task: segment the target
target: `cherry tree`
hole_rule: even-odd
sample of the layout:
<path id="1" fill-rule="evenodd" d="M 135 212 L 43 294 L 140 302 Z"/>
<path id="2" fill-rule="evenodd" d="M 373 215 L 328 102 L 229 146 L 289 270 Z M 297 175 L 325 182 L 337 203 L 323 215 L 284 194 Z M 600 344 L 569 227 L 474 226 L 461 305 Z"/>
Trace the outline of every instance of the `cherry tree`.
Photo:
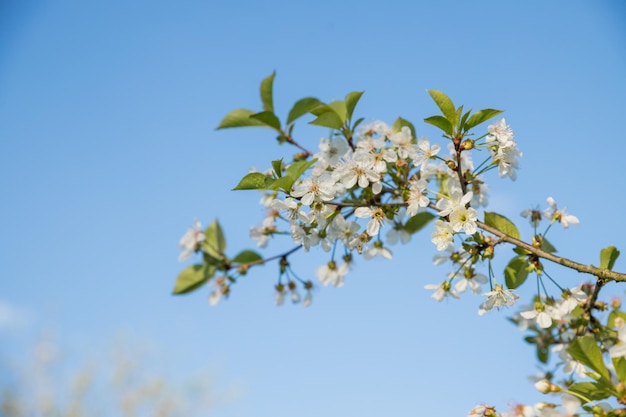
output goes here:
<path id="1" fill-rule="evenodd" d="M 314 286 L 343 286 L 355 257 L 391 259 L 390 245 L 408 242 L 415 233 L 425 230 L 438 253 L 434 263 L 449 266 L 441 281 L 424 285 L 435 301 L 459 297 L 467 291 L 485 296 L 477 311 L 482 315 L 494 309 L 522 304 L 516 289 L 528 283 L 528 276 L 536 277 L 537 288 L 534 296 L 511 319 L 526 334 L 525 341 L 535 346 L 539 363 L 555 367 L 537 379 L 535 386 L 541 393 L 558 395 L 533 405 L 521 404 L 502 412 L 488 405 L 479 405 L 469 412 L 469 416 L 568 416 L 573 415 L 626 416 L 626 316 L 618 300 L 603 302 L 599 295 L 607 282 L 626 282 L 626 274 L 612 270 L 619 253 L 613 245 L 600 250 L 599 266 L 587 265 L 556 255 L 556 249 L 547 237 L 553 226 L 567 228 L 580 220 L 548 196 L 545 207 L 525 208 L 520 213 L 529 223 L 530 239 L 524 240 L 516 224 L 501 214 L 487 210 L 487 180 L 493 176 L 515 181 L 521 152 L 512 129 L 497 109 L 465 110 L 439 90 L 427 91 L 441 113 L 423 119 L 443 132 L 440 143 L 417 137 L 413 123 L 400 117 L 390 124 L 380 121 L 365 123 L 363 118 L 355 118 L 355 110 L 363 92 L 349 92 L 344 99 L 326 103 L 309 96 L 295 102 L 283 123 L 275 112 L 273 102 L 274 72 L 260 83 L 262 110 L 235 109 L 225 116 L 217 129 L 255 127 L 274 130 L 279 143 L 292 146 L 292 156 L 267 162 L 267 171 L 246 173 L 234 190 L 260 190 L 267 216 L 249 231 L 258 248 L 266 248 L 274 238 L 284 238 L 293 242 L 293 248 L 264 257 L 258 250 L 244 249 L 232 256 L 227 255 L 225 234 L 217 219 L 204 229 L 198 220 L 180 239 L 180 261 L 196 256 L 198 261 L 182 270 L 175 282 L 173 294 L 185 294 L 210 284 L 209 302 L 214 305 L 230 295 L 240 278 L 256 267 L 276 261 L 279 271 L 275 289 L 275 304 L 282 305 L 286 300 L 310 306 Z M 316 281 L 301 279 L 293 270 L 290 258 L 296 251 L 324 250 L 329 259 L 315 270 Z M 295 123 L 306 115 L 313 115 L 310 124 L 332 132 L 318 142 L 316 150 L 293 136 Z M 589 283 L 569 288 L 550 276 L 554 264 L 589 275 Z M 513 247 L 514 254 L 502 272 L 494 270 L 493 259 L 504 256 L 503 246 Z M 547 289 L 546 282 L 557 288 L 557 295 Z"/>

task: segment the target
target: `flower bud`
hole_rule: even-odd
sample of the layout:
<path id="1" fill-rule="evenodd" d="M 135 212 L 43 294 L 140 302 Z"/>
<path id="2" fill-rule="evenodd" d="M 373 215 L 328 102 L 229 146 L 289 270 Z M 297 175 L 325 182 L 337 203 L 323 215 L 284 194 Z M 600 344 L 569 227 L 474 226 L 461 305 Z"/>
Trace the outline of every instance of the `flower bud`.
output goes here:
<path id="1" fill-rule="evenodd" d="M 488 246 L 484 249 L 483 254 L 483 259 L 493 259 L 494 257 L 494 247 L 492 246 Z"/>
<path id="2" fill-rule="evenodd" d="M 452 170 L 455 171 L 457 170 L 456 163 L 454 161 L 450 160 L 446 162 L 447 167 Z"/>
<path id="3" fill-rule="evenodd" d="M 540 392 L 544 394 L 558 392 L 560 391 L 560 387 L 552 383 L 546 379 L 543 379 L 535 383 L 535 388 Z"/>
<path id="4" fill-rule="evenodd" d="M 470 150 L 474 148 L 474 141 L 470 139 L 466 139 L 461 145 L 462 149 L 465 150 Z"/>

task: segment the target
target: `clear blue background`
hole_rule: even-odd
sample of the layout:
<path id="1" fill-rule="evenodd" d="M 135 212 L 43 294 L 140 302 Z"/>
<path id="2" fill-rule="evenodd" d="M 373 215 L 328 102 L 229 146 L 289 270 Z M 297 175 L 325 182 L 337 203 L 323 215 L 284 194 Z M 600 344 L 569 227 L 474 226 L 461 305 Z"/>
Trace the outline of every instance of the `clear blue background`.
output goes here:
<path id="1" fill-rule="evenodd" d="M 508 404 L 544 400 L 525 379 L 536 370 L 532 350 L 502 311 L 479 317 L 476 313 L 482 298 L 467 294 L 459 301 L 435 303 L 423 285 L 440 282 L 448 270 L 430 265 L 435 249 L 426 230 L 405 247 L 394 247 L 394 261 L 357 261 L 343 288 L 317 290 L 312 307 L 274 306 L 275 264 L 255 269 L 237 284 L 230 299 L 210 308 L 207 287 L 183 298 L 170 296 L 176 274 L 186 265 L 177 263 L 177 241 L 196 217 L 206 225 L 217 216 L 226 231 L 230 254 L 254 245 L 247 231 L 264 217 L 255 192 L 229 192 L 250 167 L 264 168 L 292 150 L 278 147 L 272 134 L 262 129 L 214 131 L 224 114 L 237 107 L 259 109 L 258 84 L 276 69 L 275 98 L 277 111 L 285 116 L 294 100 L 311 95 L 326 101 L 342 98 L 349 91 L 366 90 L 357 112 L 368 120 L 406 118 L 415 122 L 419 134 L 436 140 L 439 134 L 419 121 L 437 112 L 425 89 L 439 89 L 467 108 L 502 108 L 524 154 L 517 182 L 490 176 L 491 207 L 521 224 L 526 238 L 531 234 L 519 212 L 551 197 L 582 220 L 578 227 L 550 232 L 560 254 L 585 263 L 597 263 L 600 248 L 613 244 L 626 251 L 624 166 L 626 71 L 626 8 L 621 1 L 500 2 L 496 1 L 387 2 L 149 1 L 7 0 L 0 7 L 0 302 L 15 314 L 0 329 L 4 355 L 10 359 L 38 328 L 55 328 L 65 348 L 75 359 L 99 351 L 120 331 L 157 346 L 159 365 L 174 378 L 184 378 L 201 368 L 215 373 L 218 387 L 237 386 L 237 398 L 210 411 L 217 416 L 369 416 L 464 415 L 478 402 L 496 403 L 503 412 Z M 313 278 L 315 268 L 327 260 L 324 253 L 294 256 L 294 268 L 302 277 Z M 296 138 L 313 150 L 326 130 L 296 126 Z M 551 266 L 549 272 L 565 286 L 574 286 L 588 277 Z M 615 269 L 626 270 L 626 263 L 620 258 Z M 623 290 L 610 285 L 608 291 L 620 295 Z M 509 256 L 509 248 L 500 248 L 503 260 Z"/>

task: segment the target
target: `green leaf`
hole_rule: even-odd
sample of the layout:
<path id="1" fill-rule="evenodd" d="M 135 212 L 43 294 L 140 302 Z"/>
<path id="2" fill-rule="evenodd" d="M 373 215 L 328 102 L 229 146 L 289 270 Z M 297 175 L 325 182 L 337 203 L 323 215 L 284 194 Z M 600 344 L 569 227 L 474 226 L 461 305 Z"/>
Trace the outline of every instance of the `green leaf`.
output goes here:
<path id="1" fill-rule="evenodd" d="M 520 239 L 520 234 L 516 226 L 506 217 L 501 215 L 494 212 L 485 212 L 485 224 L 495 228 L 504 233 L 508 235 L 517 239 Z"/>
<path id="2" fill-rule="evenodd" d="M 528 274 L 528 270 L 525 268 L 529 265 L 525 258 L 521 257 L 514 257 L 508 264 L 505 268 L 504 273 L 505 277 L 505 281 L 507 288 L 512 289 L 517 288 L 524 283 L 527 278 Z"/>
<path id="3" fill-rule="evenodd" d="M 347 109 L 345 101 L 337 100 L 328 104 L 328 107 L 334 111 L 339 117 L 342 121 L 345 125 L 345 123 L 347 119 Z"/>
<path id="4" fill-rule="evenodd" d="M 404 230 L 411 234 L 413 234 L 417 232 L 427 225 L 434 217 L 436 216 L 429 212 L 421 212 L 411 217 L 404 226 Z"/>
<path id="5" fill-rule="evenodd" d="M 344 123 L 337 113 L 333 111 L 327 111 L 329 112 L 322 113 L 315 119 L 308 124 L 310 124 L 334 129 L 339 130 L 342 128 Z"/>
<path id="6" fill-rule="evenodd" d="M 211 279 L 215 272 L 215 268 L 209 265 L 195 264 L 184 269 L 177 277 L 173 291 L 176 295 L 188 293 L 200 287 L 210 279 Z"/>
<path id="7" fill-rule="evenodd" d="M 414 125 L 409 121 L 400 117 L 398 117 L 395 121 L 392 127 L 393 130 L 398 132 L 401 131 L 402 127 L 407 127 L 410 129 L 412 137 L 416 139 L 416 134 Z"/>
<path id="8" fill-rule="evenodd" d="M 465 123 L 464 130 L 467 131 L 476 126 L 496 116 L 503 112 L 500 110 L 492 109 L 488 108 L 488 109 L 479 110 L 470 117 Z"/>
<path id="9" fill-rule="evenodd" d="M 315 163 L 318 159 L 313 159 L 308 161 L 301 161 L 293 163 L 287 167 L 286 175 L 278 179 L 272 183 L 271 188 L 275 190 L 281 189 L 289 194 L 293 185 L 309 167 Z"/>
<path id="10" fill-rule="evenodd" d="M 610 380 L 610 374 L 604 363 L 601 350 L 592 336 L 583 336 L 575 339 L 571 342 L 567 352 L 577 361 L 597 372 L 600 376 L 606 380 Z"/>
<path id="11" fill-rule="evenodd" d="M 232 128 L 239 127 L 268 127 L 267 124 L 259 120 L 249 117 L 256 113 L 252 111 L 247 109 L 236 109 L 227 114 L 223 119 L 220 124 L 216 129 Z"/>
<path id="12" fill-rule="evenodd" d="M 357 119 L 354 123 L 352 127 L 352 131 L 354 131 L 360 123 L 364 121 L 365 120 L 362 116 L 361 118 Z"/>
<path id="13" fill-rule="evenodd" d="M 568 391 L 570 391 L 592 401 L 596 401 L 604 399 L 609 397 L 611 393 L 601 387 L 600 384 L 593 382 L 578 382 L 574 383 L 568 387 Z"/>
<path id="14" fill-rule="evenodd" d="M 429 90 L 428 92 L 447 120 L 452 124 L 454 123 L 456 116 L 456 109 L 451 99 L 446 95 L 440 91 L 436 90 Z"/>
<path id="15" fill-rule="evenodd" d="M 205 240 L 203 241 L 202 248 L 205 252 L 211 256 L 219 259 L 224 257 L 224 252 L 226 248 L 226 243 L 224 235 L 221 227 L 216 219 L 208 226 L 205 232 Z"/>
<path id="16" fill-rule="evenodd" d="M 453 127 L 451 123 L 445 118 L 443 116 L 435 115 L 424 119 L 424 122 L 435 126 L 444 131 L 446 134 L 451 135 L 453 134 Z"/>
<path id="17" fill-rule="evenodd" d="M 346 115 L 346 120 L 351 120 L 354 110 L 363 93 L 365 93 L 362 91 L 360 92 L 352 92 L 346 95 L 345 99 Z"/>
<path id="18" fill-rule="evenodd" d="M 282 177 L 282 157 L 280 160 L 276 160 L 272 161 L 272 166 L 274 171 L 279 178 Z"/>
<path id="19" fill-rule="evenodd" d="M 467 120 L 471 112 L 471 110 L 465 112 L 462 117 L 460 121 L 460 129 L 465 131 L 466 130 L 464 126 L 465 126 Z"/>
<path id="20" fill-rule="evenodd" d="M 275 70 L 271 75 L 262 80 L 260 88 L 260 93 L 264 111 L 271 112 L 273 113 L 274 110 L 273 105 L 273 82 L 276 74 Z"/>
<path id="21" fill-rule="evenodd" d="M 626 384 L 626 358 L 622 357 L 617 357 L 612 359 L 615 370 L 619 381 Z"/>
<path id="22" fill-rule="evenodd" d="M 242 178 L 237 186 L 232 190 L 259 190 L 268 189 L 267 178 L 264 174 L 258 172 L 254 172 L 246 175 Z"/>
<path id="23" fill-rule="evenodd" d="M 537 349 L 536 354 L 539 361 L 544 364 L 548 362 L 549 358 L 550 351 L 548 347 L 547 346 L 543 346 L 537 345 Z"/>
<path id="24" fill-rule="evenodd" d="M 232 259 L 232 262 L 237 263 L 249 263 L 261 261 L 263 259 L 261 255 L 254 251 L 250 250 L 243 250 Z"/>
<path id="25" fill-rule="evenodd" d="M 287 120 L 287 124 L 290 124 L 298 118 L 309 112 L 313 109 L 319 106 L 322 103 L 316 98 L 311 97 L 307 97 L 297 101 L 289 112 Z"/>
<path id="26" fill-rule="evenodd" d="M 280 122 L 277 116 L 273 112 L 269 111 L 265 111 L 251 115 L 250 114 L 250 118 L 254 120 L 258 120 L 265 124 L 266 126 L 274 129 L 281 132 L 281 127 Z"/>
<path id="27" fill-rule="evenodd" d="M 452 121 L 453 126 L 458 126 L 461 118 L 461 116 L 463 113 L 463 106 L 460 106 L 455 112 L 455 116 L 453 120 Z"/>
<path id="28" fill-rule="evenodd" d="M 614 246 L 610 246 L 601 250 L 600 259 L 600 268 L 612 269 L 614 265 L 616 260 L 620 256 L 620 251 Z"/>
<path id="29" fill-rule="evenodd" d="M 541 249 L 547 252 L 551 253 L 555 253 L 558 251 L 557 250 L 546 238 L 542 236 Z"/>
<path id="30" fill-rule="evenodd" d="M 318 162 L 316 158 L 307 161 L 303 161 L 295 162 L 291 164 L 287 167 L 287 175 L 293 178 L 294 181 L 298 180 L 303 173 L 311 166 L 316 162 Z"/>

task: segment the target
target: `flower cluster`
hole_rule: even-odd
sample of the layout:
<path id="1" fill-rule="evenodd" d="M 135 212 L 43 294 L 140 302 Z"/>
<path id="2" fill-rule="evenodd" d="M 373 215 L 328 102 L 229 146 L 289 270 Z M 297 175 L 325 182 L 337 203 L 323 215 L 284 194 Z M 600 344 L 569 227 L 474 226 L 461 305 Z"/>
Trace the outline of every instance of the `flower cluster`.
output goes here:
<path id="1" fill-rule="evenodd" d="M 626 415 L 626 409 L 615 409 L 598 401 L 613 396 L 619 404 L 626 405 L 626 316 L 615 301 L 607 317 L 601 317 L 610 307 L 597 299 L 600 289 L 609 280 L 626 281 L 626 275 L 611 271 L 619 252 L 612 246 L 602 250 L 600 267 L 582 265 L 554 255 L 556 250 L 546 237 L 553 224 L 560 223 L 563 228 L 579 224 L 579 219 L 558 206 L 552 196 L 547 199 L 548 208 L 525 209 L 521 215 L 529 220 L 533 229 L 532 241 L 526 244 L 514 223 L 500 214 L 486 211 L 488 201 L 485 175 L 496 168 L 500 176 L 515 180 L 521 155 L 512 130 L 504 118 L 488 126 L 480 137 L 472 130 L 502 112 L 494 109 L 465 112 L 440 91 L 428 91 L 443 114 L 423 119 L 443 131 L 443 145 L 416 136 L 414 125 L 400 117 L 392 126 L 378 120 L 361 126 L 362 118 L 353 123 L 351 115 L 362 93 L 349 93 L 345 100 L 325 104 L 308 97 L 295 104 L 284 129 L 271 108 L 273 74 L 260 88 L 265 111 L 255 114 L 240 109 L 232 112 L 222 121 L 219 128 L 263 125 L 277 131 L 279 143 L 288 143 L 299 148 L 291 162 L 273 161 L 271 171 L 249 173 L 235 189 L 255 189 L 264 191 L 261 203 L 268 213 L 260 224 L 250 229 L 250 236 L 260 249 L 268 246 L 275 236 L 288 236 L 296 246 L 281 254 L 265 258 L 253 250 L 245 250 L 232 257 L 227 256 L 224 234 L 216 220 L 205 231 L 197 220 L 179 241 L 181 262 L 200 252 L 203 262 L 188 266 L 178 277 L 174 293 L 183 294 L 209 282 L 213 287 L 208 299 L 212 305 L 230 294 L 232 286 L 253 267 L 277 260 L 279 266 L 278 281 L 274 287 L 277 306 L 289 301 L 306 306 L 312 302 L 313 281 L 300 278 L 291 267 L 289 256 L 300 249 L 306 252 L 319 247 L 330 256 L 314 271 L 320 285 L 342 287 L 356 257 L 392 259 L 391 245 L 410 242 L 412 235 L 432 221 L 431 240 L 438 252 L 433 263 L 453 265 L 443 281 L 425 286 L 436 301 L 461 297 L 465 292 L 485 296 L 477 311 L 481 316 L 495 309 L 514 306 L 520 298 L 516 290 L 533 274 L 538 285 L 533 301 L 512 318 L 520 330 L 531 333 L 524 340 L 536 346 L 539 361 L 552 369 L 536 381 L 536 388 L 544 394 L 561 394 L 561 404 L 542 402 L 533 406 L 517 405 L 511 411 L 498 414 L 493 406 L 480 405 L 471 410 L 468 416 L 537 417 L 570 416 L 578 412 L 607 417 Z M 318 153 L 309 151 L 292 137 L 294 120 L 308 112 L 318 117 L 310 123 L 332 129 L 329 137 L 320 138 Z M 548 260 L 597 277 L 596 284 L 563 289 L 549 274 L 542 261 Z M 514 255 L 500 276 L 491 264 L 498 246 L 506 243 L 514 245 Z M 562 292 L 558 298 L 550 294 L 546 285 L 554 284 Z M 558 357 L 558 364 L 550 363 L 550 353 Z M 554 372 L 567 378 L 558 383 Z M 549 225 L 540 232 L 539 228 L 544 219 Z M 592 379 L 576 383 L 574 377 Z"/>

